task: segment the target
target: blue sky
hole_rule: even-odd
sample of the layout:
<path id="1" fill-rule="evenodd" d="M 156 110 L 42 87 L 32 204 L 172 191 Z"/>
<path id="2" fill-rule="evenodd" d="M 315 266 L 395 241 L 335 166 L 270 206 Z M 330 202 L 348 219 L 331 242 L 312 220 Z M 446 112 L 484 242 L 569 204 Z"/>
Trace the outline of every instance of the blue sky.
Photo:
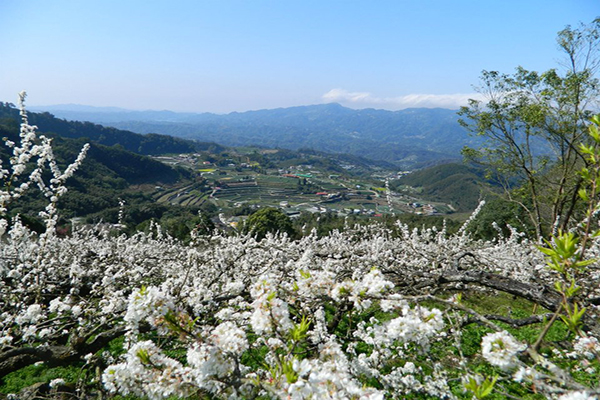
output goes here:
<path id="1" fill-rule="evenodd" d="M 176 111 L 223 112 L 313 104 L 335 101 L 354 108 L 372 107 L 390 109 L 425 106 L 455 107 L 471 95 L 483 69 L 511 72 L 519 65 L 536 71 L 557 67 L 560 55 L 555 43 L 556 33 L 567 25 L 589 22 L 600 15 L 600 0 L 459 0 L 365 1 L 307 0 L 298 1 L 160 0 L 0 0 L 0 100 L 14 102 L 19 91 L 27 89 L 31 106 L 69 103 L 137 109 L 167 109 Z"/>

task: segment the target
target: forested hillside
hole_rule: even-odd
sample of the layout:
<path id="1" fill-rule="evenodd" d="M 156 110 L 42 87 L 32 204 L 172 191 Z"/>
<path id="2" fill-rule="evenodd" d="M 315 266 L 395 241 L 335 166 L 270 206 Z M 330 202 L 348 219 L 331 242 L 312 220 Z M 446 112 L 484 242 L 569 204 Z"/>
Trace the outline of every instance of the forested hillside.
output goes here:
<path id="1" fill-rule="evenodd" d="M 150 184 L 171 184 L 189 177 L 189 172 L 182 169 L 175 169 L 153 159 L 124 149 L 122 145 L 106 146 L 92 141 L 85 161 L 81 166 L 77 174 L 68 180 L 69 189 L 59 202 L 62 217 L 86 216 L 98 213 L 105 216 L 115 214 L 119 204 L 119 199 L 132 199 L 132 203 L 153 203 L 152 198 L 144 198 L 144 194 L 129 190 L 131 185 Z M 88 138 L 73 139 L 62 136 L 63 131 L 59 130 L 53 140 L 53 150 L 59 167 L 63 168 L 75 157 Z M 38 192 L 19 199 L 12 207 L 12 212 L 27 214 L 34 218 L 45 200 Z M 17 122 L 11 118 L 0 119 L 0 136 L 19 143 L 19 127 Z M 9 152 L 3 145 L 0 149 L 0 156 L 4 165 L 8 164 Z M 77 129 L 81 124 L 60 123 L 53 126 L 58 129 L 66 128 Z M 77 132 L 73 131 L 72 136 L 78 136 Z M 115 140 L 120 138 L 116 135 Z"/>
<path id="2" fill-rule="evenodd" d="M 493 190 L 495 190 L 488 180 L 486 180 L 484 170 L 461 164 L 445 164 L 413 172 L 393 182 L 396 190 L 402 191 L 404 186 L 409 186 L 419 190 L 419 195 L 428 199 L 448 202 L 454 205 L 458 211 L 464 212 L 473 210 L 481 200 L 487 196 Z"/>
<path id="3" fill-rule="evenodd" d="M 43 134 L 52 134 L 67 138 L 85 138 L 95 143 L 107 146 L 120 145 L 126 150 L 139 154 L 152 155 L 170 153 L 188 153 L 200 150 L 212 149 L 219 150 L 219 146 L 213 143 L 201 143 L 169 136 L 150 133 L 146 135 L 137 134 L 132 132 L 99 125 L 88 122 L 69 121 L 57 118 L 53 114 L 46 113 L 29 113 L 30 122 L 38 127 Z M 13 120 L 15 124 L 19 119 L 19 111 L 9 103 L 0 103 L 0 120 Z"/>

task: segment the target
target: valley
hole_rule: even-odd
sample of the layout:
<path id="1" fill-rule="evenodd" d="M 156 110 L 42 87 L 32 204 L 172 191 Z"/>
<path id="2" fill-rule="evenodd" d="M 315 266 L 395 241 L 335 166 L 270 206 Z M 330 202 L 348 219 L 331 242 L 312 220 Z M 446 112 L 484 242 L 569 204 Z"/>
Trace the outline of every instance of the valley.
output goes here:
<path id="1" fill-rule="evenodd" d="M 409 213 L 424 215 L 438 215 L 452 213 L 453 206 L 439 201 L 433 203 L 418 196 L 415 190 L 406 190 L 402 193 L 386 189 L 385 182 L 407 173 L 372 165 L 358 165 L 341 162 L 337 164 L 323 155 L 318 156 L 281 150 L 246 148 L 230 148 L 225 156 L 217 160 L 218 155 L 207 153 L 184 154 L 169 156 L 159 156 L 154 159 L 173 166 L 182 167 L 192 171 L 195 177 L 193 181 L 177 185 L 155 187 L 152 196 L 158 203 L 199 207 L 208 202 L 213 204 L 223 212 L 232 216 L 249 213 L 260 207 L 279 207 L 291 218 L 299 216 L 302 212 L 317 213 L 334 213 L 339 216 L 356 215 L 378 218 L 386 214 Z M 283 155 L 289 159 L 276 160 Z M 259 158 L 261 162 L 250 160 Z"/>
<path id="2" fill-rule="evenodd" d="M 402 164 L 366 158 L 362 155 L 326 152 L 307 148 L 294 150 L 261 146 L 228 146 L 156 134 L 139 134 L 86 122 L 62 120 L 46 112 L 28 114 L 44 134 L 54 137 L 55 151 L 60 164 L 75 157 L 77 149 L 89 140 L 91 144 L 90 152 L 79 173 L 69 180 L 69 190 L 59 203 L 61 211 L 60 228 L 68 232 L 71 221 L 90 224 L 106 223 L 111 224 L 124 223 L 129 233 L 146 229 L 151 221 L 159 222 L 171 234 L 184 239 L 199 221 L 210 221 L 209 225 L 223 229 L 237 227 L 258 209 L 276 208 L 295 222 L 297 232 L 304 226 L 317 227 L 323 235 L 334 229 L 344 229 L 344 221 L 349 218 L 354 223 L 401 220 L 414 226 L 429 224 L 441 225 L 444 219 L 462 221 L 477 205 L 488 182 L 468 167 L 455 164 L 443 164 L 417 170 L 404 169 Z M 11 104 L 3 103 L 0 108 L 0 133 L 13 141 L 18 139 L 18 112 Z M 29 197 L 16 203 L 13 208 L 31 226 L 40 226 L 34 209 L 41 204 L 42 198 Z M 366 147 L 358 147 L 366 154 Z"/>

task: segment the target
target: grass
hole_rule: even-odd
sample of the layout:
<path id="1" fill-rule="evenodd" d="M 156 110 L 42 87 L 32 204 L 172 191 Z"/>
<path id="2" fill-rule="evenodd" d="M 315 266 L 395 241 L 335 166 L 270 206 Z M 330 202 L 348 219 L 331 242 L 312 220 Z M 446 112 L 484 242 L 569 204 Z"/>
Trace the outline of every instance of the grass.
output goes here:
<path id="1" fill-rule="evenodd" d="M 84 377 L 84 373 L 80 365 L 75 365 L 63 367 L 49 367 L 44 364 L 39 365 L 31 365 L 9 374 L 2 378 L 2 383 L 0 386 L 0 393 L 5 394 L 17 393 L 24 388 L 28 387 L 37 383 L 48 383 L 54 379 L 61 378 L 68 384 L 74 384 Z"/>

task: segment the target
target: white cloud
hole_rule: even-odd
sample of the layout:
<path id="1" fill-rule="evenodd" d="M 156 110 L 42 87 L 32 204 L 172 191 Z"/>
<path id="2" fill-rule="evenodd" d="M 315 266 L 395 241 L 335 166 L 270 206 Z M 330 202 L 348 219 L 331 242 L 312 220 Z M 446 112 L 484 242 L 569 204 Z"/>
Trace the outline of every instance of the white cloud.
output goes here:
<path id="1" fill-rule="evenodd" d="M 482 95 L 476 93 L 462 94 L 411 94 L 403 96 L 393 97 L 378 97 L 366 92 L 352 92 L 342 89 L 333 89 L 322 96 L 322 100 L 327 103 L 336 102 L 350 107 L 361 108 L 371 107 L 398 110 L 396 109 L 415 108 L 445 108 L 456 109 L 463 105 L 467 105 L 469 99 L 483 100 Z"/>

